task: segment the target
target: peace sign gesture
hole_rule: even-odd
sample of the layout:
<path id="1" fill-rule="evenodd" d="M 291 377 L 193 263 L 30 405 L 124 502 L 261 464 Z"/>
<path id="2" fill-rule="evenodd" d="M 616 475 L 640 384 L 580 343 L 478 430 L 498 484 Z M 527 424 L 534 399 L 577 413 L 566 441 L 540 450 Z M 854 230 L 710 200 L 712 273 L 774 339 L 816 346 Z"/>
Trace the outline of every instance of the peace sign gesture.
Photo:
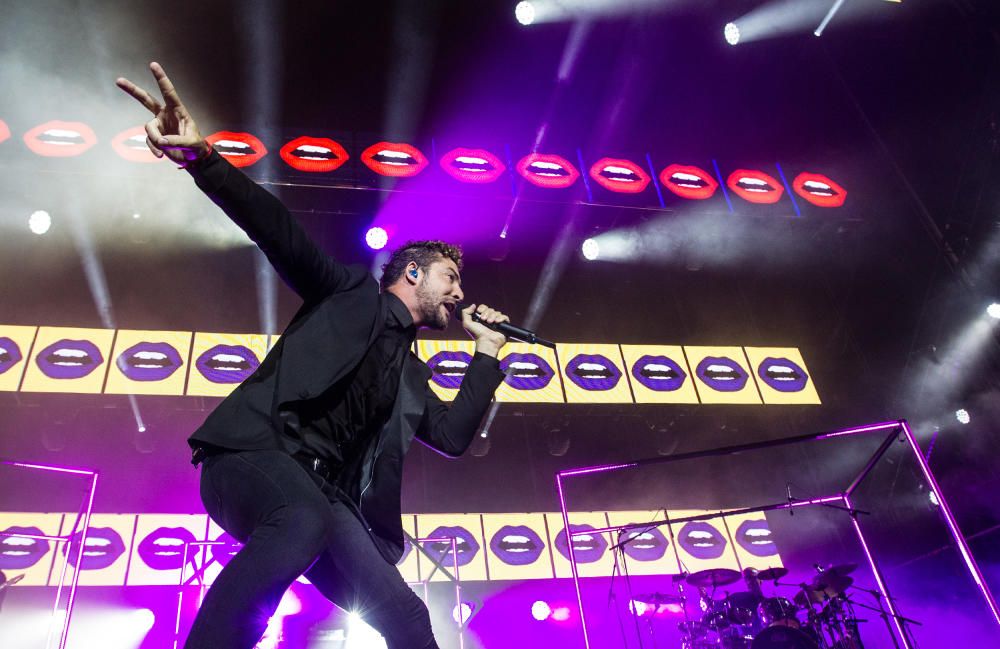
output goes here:
<path id="1" fill-rule="evenodd" d="M 178 94 L 162 67 L 157 62 L 152 62 L 149 67 L 158 85 L 163 102 L 159 101 L 147 92 L 130 81 L 121 77 L 116 80 L 116 85 L 135 99 L 155 116 L 145 124 L 147 146 L 157 158 L 165 156 L 182 167 L 207 156 L 211 149 L 201 135 L 195 122 L 182 103 Z"/>

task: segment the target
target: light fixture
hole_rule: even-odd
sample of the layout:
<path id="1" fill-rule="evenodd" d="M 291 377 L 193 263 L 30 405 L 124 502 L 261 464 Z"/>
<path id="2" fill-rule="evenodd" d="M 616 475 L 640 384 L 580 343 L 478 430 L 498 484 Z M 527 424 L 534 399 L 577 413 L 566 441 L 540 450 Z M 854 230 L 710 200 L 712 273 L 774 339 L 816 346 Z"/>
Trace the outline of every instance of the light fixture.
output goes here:
<path id="1" fill-rule="evenodd" d="M 388 244 L 388 233 L 381 227 L 373 226 L 366 232 L 365 237 L 366 244 L 373 250 L 381 250 Z"/>
<path id="2" fill-rule="evenodd" d="M 534 5 L 530 2 L 526 1 L 520 1 L 515 8 L 515 16 L 518 22 L 522 25 L 527 26 L 532 24 L 536 17 L 536 13 Z"/>
<path id="3" fill-rule="evenodd" d="M 51 216 L 47 211 L 39 210 L 34 212 L 29 216 L 28 225 L 31 232 L 38 235 L 42 235 L 48 232 L 51 226 Z"/>
<path id="4" fill-rule="evenodd" d="M 725 25 L 724 30 L 724 36 L 727 43 L 733 46 L 737 45 L 740 40 L 740 31 L 738 27 L 735 23 L 730 22 Z"/>

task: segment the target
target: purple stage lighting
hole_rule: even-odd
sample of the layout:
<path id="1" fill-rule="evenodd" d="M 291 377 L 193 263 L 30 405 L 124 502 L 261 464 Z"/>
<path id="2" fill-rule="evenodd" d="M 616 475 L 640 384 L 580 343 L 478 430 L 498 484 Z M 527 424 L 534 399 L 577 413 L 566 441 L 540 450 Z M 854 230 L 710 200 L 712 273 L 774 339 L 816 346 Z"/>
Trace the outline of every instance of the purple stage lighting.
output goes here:
<path id="1" fill-rule="evenodd" d="M 388 233 L 381 227 L 373 226 L 366 232 L 365 239 L 367 245 L 374 250 L 381 250 L 388 244 Z"/>
<path id="2" fill-rule="evenodd" d="M 522 1 L 517 4 L 515 8 L 515 17 L 520 24 L 526 26 L 530 25 L 535 21 L 536 14 L 534 5 L 530 2 L 526 1 Z"/>
<path id="3" fill-rule="evenodd" d="M 647 603 L 643 601 L 633 599 L 629 601 L 629 609 L 632 614 L 638 617 L 645 617 L 652 616 L 656 611 L 656 606 Z"/>
<path id="4" fill-rule="evenodd" d="M 539 621 L 543 621 L 549 618 L 552 614 L 552 610 L 547 602 L 539 600 L 534 602 L 531 607 L 531 613 L 533 618 Z"/>
<path id="5" fill-rule="evenodd" d="M 570 611 L 569 607 L 563 606 L 556 608 L 552 610 L 551 619 L 558 622 L 564 622 L 570 620 Z"/>

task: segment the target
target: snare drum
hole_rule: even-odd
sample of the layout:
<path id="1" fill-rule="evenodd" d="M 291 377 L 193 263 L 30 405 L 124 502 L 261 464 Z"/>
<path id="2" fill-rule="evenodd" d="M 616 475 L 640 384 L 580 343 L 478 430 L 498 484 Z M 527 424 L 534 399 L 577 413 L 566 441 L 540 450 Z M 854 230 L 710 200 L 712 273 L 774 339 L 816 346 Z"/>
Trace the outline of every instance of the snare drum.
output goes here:
<path id="1" fill-rule="evenodd" d="M 783 626 L 797 629 L 801 626 L 796 616 L 799 608 L 789 600 L 782 597 L 774 597 L 763 600 L 757 608 L 757 613 L 763 627 Z"/>

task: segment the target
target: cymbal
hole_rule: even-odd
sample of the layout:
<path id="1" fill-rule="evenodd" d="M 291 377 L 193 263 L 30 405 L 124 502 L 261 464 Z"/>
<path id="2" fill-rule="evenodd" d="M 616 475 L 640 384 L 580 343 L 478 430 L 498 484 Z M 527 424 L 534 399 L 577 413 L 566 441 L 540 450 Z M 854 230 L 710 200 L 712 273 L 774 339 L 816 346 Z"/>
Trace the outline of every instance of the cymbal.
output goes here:
<path id="1" fill-rule="evenodd" d="M 839 576 L 846 576 L 858 568 L 858 563 L 845 563 L 847 564 L 832 565 L 826 568 L 823 574 L 836 574 Z"/>
<path id="2" fill-rule="evenodd" d="M 633 599 L 650 605 L 657 606 L 665 604 L 682 604 L 684 599 L 677 595 L 655 592 L 651 593 L 647 593 L 636 596 Z"/>
<path id="3" fill-rule="evenodd" d="M 818 575 L 806 586 L 804 591 L 797 592 L 793 599 L 796 603 L 804 607 L 814 603 L 820 603 L 833 598 L 847 590 L 853 583 L 853 579 L 849 577 L 831 573 L 827 571 Z M 808 591 L 808 602 L 805 596 Z"/>
<path id="4" fill-rule="evenodd" d="M 757 577 L 760 580 L 768 581 L 772 580 L 776 580 L 781 578 L 788 574 L 789 570 L 783 567 L 773 567 L 758 572 Z"/>
<path id="5" fill-rule="evenodd" d="M 740 580 L 742 574 L 737 571 L 724 568 L 705 569 L 691 574 L 687 577 L 687 582 L 692 585 L 698 587 L 705 587 L 709 586 L 713 587 L 734 583 Z"/>

